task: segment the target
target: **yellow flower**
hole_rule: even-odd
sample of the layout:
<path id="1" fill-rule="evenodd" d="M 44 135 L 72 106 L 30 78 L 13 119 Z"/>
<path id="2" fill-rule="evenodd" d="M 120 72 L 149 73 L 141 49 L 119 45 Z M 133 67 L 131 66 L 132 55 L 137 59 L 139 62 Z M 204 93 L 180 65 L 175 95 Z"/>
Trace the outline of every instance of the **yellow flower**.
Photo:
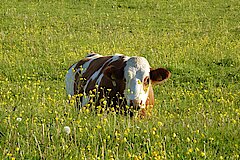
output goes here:
<path id="1" fill-rule="evenodd" d="M 196 152 L 200 151 L 200 149 L 198 147 L 194 150 L 196 150 Z"/>
<path id="2" fill-rule="evenodd" d="M 161 128 L 163 125 L 163 123 L 159 121 L 158 124 Z"/>
<path id="3" fill-rule="evenodd" d="M 128 154 L 128 158 L 131 158 L 132 156 L 130 152 L 128 152 L 127 156 Z"/>
<path id="4" fill-rule="evenodd" d="M 189 151 L 187 152 L 192 153 L 193 151 L 193 149 L 191 148 L 187 150 Z"/>
<path id="5" fill-rule="evenodd" d="M 173 136 L 175 139 L 177 135 L 175 134 L 177 133 L 173 133 Z"/>
<path id="6" fill-rule="evenodd" d="M 204 157 L 206 154 L 203 152 L 201 152 L 201 156 Z"/>
<path id="7" fill-rule="evenodd" d="M 191 148 L 189 148 L 186 154 L 189 154 L 193 152 L 193 149 Z"/>
<path id="8" fill-rule="evenodd" d="M 73 67 L 72 70 L 73 74 L 75 71 Z"/>
<path id="9" fill-rule="evenodd" d="M 7 156 L 10 157 L 13 155 L 11 153 L 7 153 Z"/>

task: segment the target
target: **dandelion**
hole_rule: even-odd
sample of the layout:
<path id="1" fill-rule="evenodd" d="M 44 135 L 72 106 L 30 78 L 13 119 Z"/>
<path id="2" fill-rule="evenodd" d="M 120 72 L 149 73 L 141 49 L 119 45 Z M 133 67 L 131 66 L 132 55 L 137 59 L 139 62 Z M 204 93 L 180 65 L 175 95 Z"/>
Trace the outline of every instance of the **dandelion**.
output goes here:
<path id="1" fill-rule="evenodd" d="M 163 125 L 163 123 L 159 121 L 158 123 L 159 127 L 162 127 Z"/>
<path id="2" fill-rule="evenodd" d="M 71 130 L 69 126 L 65 126 L 64 128 L 64 132 L 67 134 L 70 134 Z"/>
<path id="3" fill-rule="evenodd" d="M 206 154 L 203 152 L 201 152 L 201 156 L 204 157 Z"/>
<path id="4" fill-rule="evenodd" d="M 194 141 L 192 142 L 197 143 L 197 140 L 195 139 L 192 140 Z"/>
<path id="5" fill-rule="evenodd" d="M 235 124 L 238 122 L 234 119 L 232 119 L 232 123 Z"/>
<path id="6" fill-rule="evenodd" d="M 140 84 L 141 84 L 141 81 L 138 79 L 137 83 Z"/>
<path id="7" fill-rule="evenodd" d="M 97 125 L 97 129 L 101 129 L 102 128 L 101 125 Z"/>
<path id="8" fill-rule="evenodd" d="M 22 120 L 23 119 L 19 117 L 15 119 L 17 120 L 15 121 L 21 122 Z"/>
<path id="9" fill-rule="evenodd" d="M 133 157 L 132 156 L 130 152 L 127 153 L 128 157 L 129 158 Z"/>
<path id="10" fill-rule="evenodd" d="M 106 105 L 107 103 L 107 101 L 105 99 L 103 102 L 103 105 Z"/>
<path id="11" fill-rule="evenodd" d="M 199 153 L 200 149 L 198 147 L 195 149 L 197 153 L 198 151 Z"/>
<path id="12" fill-rule="evenodd" d="M 19 146 L 18 148 L 17 146 L 15 150 L 18 152 L 20 150 Z"/>
<path id="13" fill-rule="evenodd" d="M 188 150 L 186 154 L 189 154 L 193 152 L 193 149 L 192 148 L 188 149 Z"/>
<path id="14" fill-rule="evenodd" d="M 72 70 L 73 74 L 75 71 L 73 67 Z"/>
<path id="15" fill-rule="evenodd" d="M 12 157 L 12 154 L 11 153 L 7 153 L 8 158 L 9 157 Z"/>
<path id="16" fill-rule="evenodd" d="M 91 149 L 91 146 L 89 144 L 87 147 L 88 151 L 92 150 Z"/>
<path id="17" fill-rule="evenodd" d="M 176 133 L 173 133 L 173 137 L 176 138 L 177 137 Z"/>

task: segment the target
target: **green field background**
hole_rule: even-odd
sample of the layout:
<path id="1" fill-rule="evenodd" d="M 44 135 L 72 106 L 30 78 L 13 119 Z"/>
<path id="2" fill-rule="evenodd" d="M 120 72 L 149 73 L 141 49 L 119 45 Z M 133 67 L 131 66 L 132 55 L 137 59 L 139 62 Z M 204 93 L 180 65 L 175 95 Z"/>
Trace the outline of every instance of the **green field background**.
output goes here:
<path id="1" fill-rule="evenodd" d="M 61 0 L 57 1 L 33 0 L 1 0 L 0 11 L 0 122 L 0 159 L 135 159 L 239 159 L 240 153 L 240 0 L 207 0 L 203 1 L 191 0 L 91 0 Z M 164 67 L 171 71 L 172 77 L 163 85 L 154 87 L 156 103 L 152 112 L 143 119 L 129 117 L 112 113 L 106 114 L 91 113 L 88 109 L 79 111 L 68 102 L 65 90 L 65 77 L 68 67 L 93 51 L 105 55 L 119 53 L 131 56 L 141 56 L 146 57 L 153 68 Z M 66 125 L 70 128 L 70 133 L 65 130 Z"/>

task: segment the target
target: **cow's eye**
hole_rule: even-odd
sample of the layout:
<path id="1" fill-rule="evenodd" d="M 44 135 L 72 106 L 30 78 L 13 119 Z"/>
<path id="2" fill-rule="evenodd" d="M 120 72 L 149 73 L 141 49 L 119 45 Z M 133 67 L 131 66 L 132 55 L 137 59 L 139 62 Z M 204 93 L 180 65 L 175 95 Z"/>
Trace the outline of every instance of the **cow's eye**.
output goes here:
<path id="1" fill-rule="evenodd" d="M 126 82 L 126 78 L 122 79 L 125 81 L 123 82 Z"/>
<path id="2" fill-rule="evenodd" d="M 147 91 L 149 87 L 150 79 L 151 78 L 147 77 L 144 79 L 144 83 L 143 87 L 145 92 L 147 92 Z"/>

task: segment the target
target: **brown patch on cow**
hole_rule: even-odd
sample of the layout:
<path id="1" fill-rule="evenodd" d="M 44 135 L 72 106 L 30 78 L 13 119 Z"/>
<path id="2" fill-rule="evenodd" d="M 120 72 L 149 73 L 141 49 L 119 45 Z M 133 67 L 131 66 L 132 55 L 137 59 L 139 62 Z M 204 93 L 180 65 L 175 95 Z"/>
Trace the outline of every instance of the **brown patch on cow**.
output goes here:
<path id="1" fill-rule="evenodd" d="M 123 79 L 124 77 L 124 67 L 122 67 L 118 68 L 113 65 L 109 66 L 104 70 L 104 75 L 108 77 L 109 79 L 114 80 L 119 79 Z"/>
<path id="2" fill-rule="evenodd" d="M 100 94 L 99 99 L 103 98 L 104 97 L 108 99 L 108 106 L 113 106 L 120 105 L 123 103 L 124 95 L 123 95 L 125 88 L 125 82 L 123 78 L 123 75 L 117 75 L 120 74 L 118 73 L 123 74 L 123 70 L 125 65 L 124 60 L 122 56 L 120 56 L 118 60 L 108 64 L 103 68 L 102 73 L 104 73 L 104 75 L 99 85 L 100 89 L 102 86 L 103 90 L 100 91 Z M 112 68 L 111 69 L 109 67 L 111 66 L 119 66 L 119 68 Z M 116 71 L 114 73 L 110 72 L 110 70 L 112 71 Z M 114 79 L 112 76 L 112 74 L 116 77 Z"/>

